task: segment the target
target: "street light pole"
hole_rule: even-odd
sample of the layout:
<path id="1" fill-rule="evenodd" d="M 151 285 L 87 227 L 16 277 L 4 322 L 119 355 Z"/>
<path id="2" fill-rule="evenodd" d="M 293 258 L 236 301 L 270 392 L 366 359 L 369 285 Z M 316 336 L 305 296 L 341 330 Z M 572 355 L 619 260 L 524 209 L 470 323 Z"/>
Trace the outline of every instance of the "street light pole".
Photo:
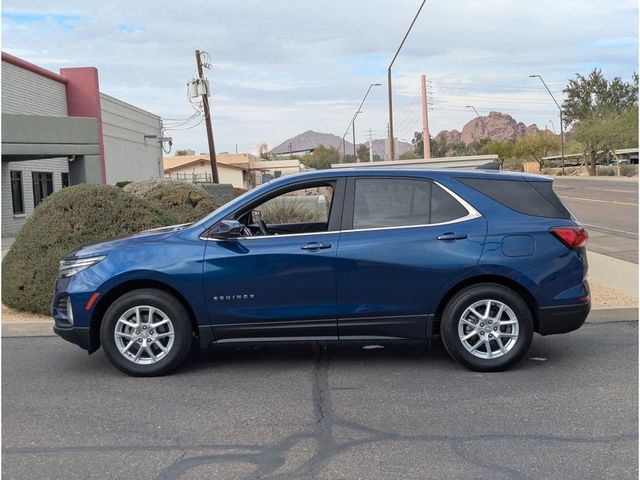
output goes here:
<path id="1" fill-rule="evenodd" d="M 361 109 L 365 102 L 371 90 L 375 86 L 381 86 L 381 83 L 371 83 L 368 89 L 352 120 L 353 142 L 353 146 L 354 156 L 357 160 L 356 146 L 355 127 L 355 120 L 358 114 L 362 113 Z"/>
<path id="2" fill-rule="evenodd" d="M 564 133 L 563 116 L 563 112 L 561 107 L 558 103 L 545 82 L 541 76 L 537 74 L 529 75 L 530 78 L 535 78 L 535 77 L 539 78 L 556 105 L 558 107 L 560 115 L 560 121 L 561 151 L 561 155 L 562 175 L 565 176 L 565 167 L 564 144 Z"/>
<path id="3" fill-rule="evenodd" d="M 476 106 L 470 105 L 466 105 L 465 108 L 472 108 L 473 110 L 476 114 L 477 118 L 479 118 L 481 122 L 483 128 L 483 132 L 487 131 L 486 132 L 486 135 L 488 139 L 489 137 L 489 132 L 488 128 L 487 128 L 483 118 L 481 117 L 475 107 Z"/>
<path id="4" fill-rule="evenodd" d="M 395 150 L 393 130 L 393 118 L 392 95 L 392 79 L 391 73 L 392 67 L 417 19 L 427 0 L 423 0 L 401 43 L 396 52 L 388 68 L 388 96 L 389 118 L 389 128 L 390 160 L 395 160 Z"/>

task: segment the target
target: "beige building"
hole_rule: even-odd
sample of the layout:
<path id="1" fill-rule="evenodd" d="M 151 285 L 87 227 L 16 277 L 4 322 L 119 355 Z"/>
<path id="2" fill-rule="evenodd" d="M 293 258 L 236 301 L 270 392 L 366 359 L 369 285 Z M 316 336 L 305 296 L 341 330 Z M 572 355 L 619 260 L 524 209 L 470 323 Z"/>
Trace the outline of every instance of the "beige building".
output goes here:
<path id="1" fill-rule="evenodd" d="M 211 167 L 208 155 L 182 155 L 184 156 L 163 157 L 164 171 L 164 176 L 166 179 L 183 180 L 195 183 L 206 183 L 211 182 Z M 218 170 L 219 182 L 223 184 L 230 184 L 234 187 L 247 189 L 251 187 L 245 183 L 245 169 L 237 165 L 228 164 L 218 161 Z"/>
<path id="2" fill-rule="evenodd" d="M 220 183 L 226 183 L 238 188 L 250 189 L 271 179 L 286 175 L 303 172 L 306 168 L 298 159 L 276 160 L 265 160 L 250 154 L 242 153 L 240 154 L 218 154 L 217 159 L 219 179 Z M 189 181 L 195 183 L 205 183 L 211 181 L 211 169 L 209 155 L 188 155 L 168 157 L 164 157 L 164 177 L 168 179 L 175 179 Z"/>

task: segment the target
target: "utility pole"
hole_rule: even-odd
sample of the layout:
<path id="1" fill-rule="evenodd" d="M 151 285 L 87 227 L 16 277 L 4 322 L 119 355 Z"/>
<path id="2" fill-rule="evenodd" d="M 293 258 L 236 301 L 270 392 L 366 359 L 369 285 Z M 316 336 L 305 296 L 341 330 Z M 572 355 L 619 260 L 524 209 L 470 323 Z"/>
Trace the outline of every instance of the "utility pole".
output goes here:
<path id="1" fill-rule="evenodd" d="M 209 92 L 205 89 L 202 95 L 202 100 L 206 126 L 210 159 L 212 178 L 212 182 L 217 184 L 219 181 L 217 166 L 217 160 L 214 142 L 212 124 L 208 96 Z M 203 67 L 200 50 L 196 50 L 195 52 L 198 74 L 200 81 L 204 82 Z"/>
<path id="2" fill-rule="evenodd" d="M 430 141 L 428 121 L 427 89 L 426 75 L 421 75 L 422 91 L 422 105 L 423 127 L 422 136 L 423 134 L 423 156 L 424 160 L 428 160 L 430 157 Z"/>
<path id="3" fill-rule="evenodd" d="M 392 67 L 402 48 L 408 36 L 427 0 L 423 0 L 401 43 L 396 52 L 388 68 L 388 96 L 389 118 L 389 144 L 390 160 L 395 160 L 395 148 L 393 134 L 393 118 L 392 95 L 392 79 L 391 77 Z"/>
<path id="4" fill-rule="evenodd" d="M 371 164 L 374 160 L 373 159 L 373 143 L 372 145 L 373 139 L 373 131 L 370 127 L 369 132 L 369 161 Z"/>

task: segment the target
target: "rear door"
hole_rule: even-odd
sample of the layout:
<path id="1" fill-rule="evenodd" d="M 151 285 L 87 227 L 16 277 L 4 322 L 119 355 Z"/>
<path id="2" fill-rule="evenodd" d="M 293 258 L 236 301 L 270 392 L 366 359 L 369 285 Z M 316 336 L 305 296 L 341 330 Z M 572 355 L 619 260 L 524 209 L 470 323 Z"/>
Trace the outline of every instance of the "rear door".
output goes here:
<path id="1" fill-rule="evenodd" d="M 396 177 L 362 177 L 348 179 L 342 230 L 338 247 L 337 262 L 338 331 L 340 339 L 359 338 L 425 338 L 434 300 L 445 286 L 471 266 L 476 265 L 481 255 L 487 230 L 486 221 L 472 206 L 438 183 L 422 178 Z"/>

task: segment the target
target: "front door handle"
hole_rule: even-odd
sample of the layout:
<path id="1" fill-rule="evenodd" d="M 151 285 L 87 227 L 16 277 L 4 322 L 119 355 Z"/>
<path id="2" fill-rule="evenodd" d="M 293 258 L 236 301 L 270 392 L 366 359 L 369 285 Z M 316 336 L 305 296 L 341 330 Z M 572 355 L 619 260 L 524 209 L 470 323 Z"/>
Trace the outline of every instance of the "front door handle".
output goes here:
<path id="1" fill-rule="evenodd" d="M 327 249 L 331 248 L 331 243 L 327 243 L 311 242 L 300 247 L 301 249 L 309 251 L 315 251 L 323 249 Z"/>
<path id="2" fill-rule="evenodd" d="M 443 241 L 448 241 L 463 240 L 468 238 L 468 234 L 458 234 L 450 232 L 437 236 L 437 239 Z"/>

